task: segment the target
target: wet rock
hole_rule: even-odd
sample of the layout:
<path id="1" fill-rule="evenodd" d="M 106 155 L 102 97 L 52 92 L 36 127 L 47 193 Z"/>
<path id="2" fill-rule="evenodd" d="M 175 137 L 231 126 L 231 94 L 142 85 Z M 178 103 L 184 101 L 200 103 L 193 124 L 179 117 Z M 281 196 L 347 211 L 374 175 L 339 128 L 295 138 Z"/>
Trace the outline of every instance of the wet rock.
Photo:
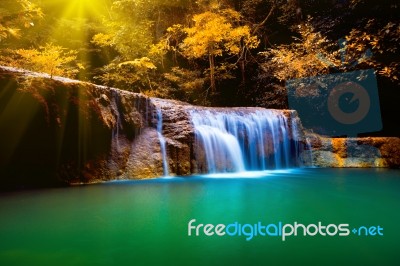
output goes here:
<path id="1" fill-rule="evenodd" d="M 133 142 L 131 151 L 126 165 L 126 169 L 124 173 L 124 178 L 128 179 L 137 178 L 137 179 L 150 178 L 158 177 L 163 175 L 163 171 L 162 160 L 158 138 L 157 131 L 153 128 L 145 128 L 142 132 Z"/>
<path id="2" fill-rule="evenodd" d="M 312 148 L 313 165 L 320 167 L 383 167 L 400 168 L 400 138 L 396 137 L 376 137 L 354 138 L 331 138 L 309 133 L 306 136 L 311 140 Z"/>
<path id="3" fill-rule="evenodd" d="M 108 106 L 110 103 L 110 101 L 106 94 L 101 94 L 99 101 L 103 106 Z"/>

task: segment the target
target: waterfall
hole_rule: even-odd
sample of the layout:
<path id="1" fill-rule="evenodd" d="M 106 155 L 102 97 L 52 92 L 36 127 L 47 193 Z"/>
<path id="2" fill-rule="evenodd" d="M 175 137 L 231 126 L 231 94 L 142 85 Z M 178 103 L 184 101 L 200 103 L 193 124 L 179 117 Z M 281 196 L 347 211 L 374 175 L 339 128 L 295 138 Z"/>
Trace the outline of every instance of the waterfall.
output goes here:
<path id="1" fill-rule="evenodd" d="M 198 109 L 189 111 L 195 131 L 195 156 L 200 165 L 200 171 L 205 171 L 210 173 L 236 172 L 288 168 L 298 165 L 299 143 L 297 140 L 293 140 L 293 136 L 298 137 L 297 126 L 292 126 L 290 131 L 288 124 L 288 118 L 281 112 L 276 110 L 258 109 L 232 109 L 230 110 L 221 108 L 212 110 Z M 203 168 L 201 162 L 205 162 Z"/>
<path id="2" fill-rule="evenodd" d="M 163 172 L 163 176 L 168 176 L 169 174 L 169 170 L 167 161 L 166 148 L 166 141 L 162 133 L 163 122 L 162 113 L 161 107 L 157 106 L 156 108 L 157 116 L 157 132 L 160 145 L 160 147 L 162 158 Z"/>
<path id="3" fill-rule="evenodd" d="M 120 96 L 117 91 L 113 90 L 111 90 L 112 99 L 111 102 L 111 107 L 116 117 L 116 123 L 112 130 L 112 140 L 115 141 L 116 147 L 118 151 L 120 149 L 119 140 L 119 131 L 121 126 L 121 122 L 120 113 L 118 106 L 119 106 Z"/>

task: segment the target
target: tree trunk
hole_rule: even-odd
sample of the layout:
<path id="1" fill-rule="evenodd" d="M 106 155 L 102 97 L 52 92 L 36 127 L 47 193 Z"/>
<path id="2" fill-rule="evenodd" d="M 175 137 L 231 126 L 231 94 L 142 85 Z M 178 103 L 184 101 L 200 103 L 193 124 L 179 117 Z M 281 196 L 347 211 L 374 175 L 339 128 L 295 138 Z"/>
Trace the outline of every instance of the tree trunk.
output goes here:
<path id="1" fill-rule="evenodd" d="M 215 78 L 215 64 L 214 57 L 212 53 L 210 53 L 209 56 L 210 72 L 210 87 L 212 92 L 214 92 L 216 91 Z"/>

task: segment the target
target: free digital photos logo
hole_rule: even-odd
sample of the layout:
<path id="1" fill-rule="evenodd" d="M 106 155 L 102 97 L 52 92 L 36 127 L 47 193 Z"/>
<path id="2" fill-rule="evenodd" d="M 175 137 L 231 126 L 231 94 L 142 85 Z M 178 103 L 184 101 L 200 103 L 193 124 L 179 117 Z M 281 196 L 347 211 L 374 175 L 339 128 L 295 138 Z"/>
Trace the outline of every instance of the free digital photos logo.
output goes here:
<path id="1" fill-rule="evenodd" d="M 206 224 L 200 223 L 195 219 L 191 219 L 188 223 L 187 232 L 188 236 L 192 236 L 221 237 L 225 236 L 232 237 L 244 237 L 248 241 L 252 240 L 255 237 L 277 237 L 284 241 L 285 241 L 290 237 L 305 236 L 310 236 L 335 237 L 333 236 L 346 237 L 352 235 L 357 236 L 378 237 L 383 235 L 383 229 L 380 225 L 351 227 L 349 223 L 333 224 L 335 223 L 325 224 L 320 221 L 316 223 L 304 224 L 296 222 L 292 223 L 285 223 L 281 222 L 264 224 L 264 223 L 259 221 L 256 223 L 247 223 L 243 224 L 236 221 L 228 224 L 221 223 L 216 225 L 209 223 Z"/>

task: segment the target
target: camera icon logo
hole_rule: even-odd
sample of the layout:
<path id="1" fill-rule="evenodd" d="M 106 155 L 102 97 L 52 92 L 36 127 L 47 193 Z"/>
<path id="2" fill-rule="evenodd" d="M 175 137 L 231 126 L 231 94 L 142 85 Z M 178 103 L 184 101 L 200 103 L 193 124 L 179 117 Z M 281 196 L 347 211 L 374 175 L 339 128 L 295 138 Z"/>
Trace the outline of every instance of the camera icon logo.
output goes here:
<path id="1" fill-rule="evenodd" d="M 353 137 L 361 133 L 380 131 L 382 127 L 379 99 L 376 77 L 373 69 L 363 70 L 296 79 L 288 80 L 286 85 L 288 96 L 289 107 L 298 111 L 299 116 L 302 121 L 304 127 L 311 129 L 316 133 L 329 136 L 341 136 L 345 135 Z"/>
<path id="2" fill-rule="evenodd" d="M 364 119 L 368 112 L 370 108 L 370 98 L 367 91 L 363 87 L 356 83 L 349 81 L 351 82 L 342 83 L 333 88 L 329 95 L 328 100 L 328 110 L 331 115 L 334 119 L 340 123 L 349 125 L 357 123 Z M 345 104 L 349 106 L 358 101 L 358 106 L 356 110 L 352 112 L 348 112 L 344 111 L 340 105 L 341 97 L 345 97 Z"/>

